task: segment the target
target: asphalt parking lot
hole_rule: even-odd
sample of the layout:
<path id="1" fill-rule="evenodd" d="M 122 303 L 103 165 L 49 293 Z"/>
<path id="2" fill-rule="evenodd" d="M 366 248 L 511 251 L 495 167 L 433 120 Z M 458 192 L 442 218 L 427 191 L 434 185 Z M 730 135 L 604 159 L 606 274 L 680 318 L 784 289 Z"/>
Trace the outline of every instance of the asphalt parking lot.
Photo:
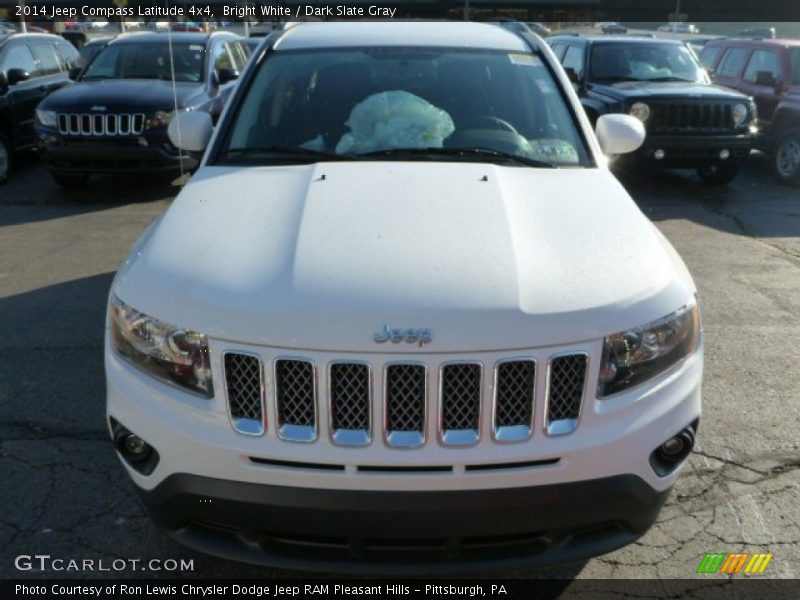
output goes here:
<path id="1" fill-rule="evenodd" d="M 124 571 L 117 573 L 16 571 L 14 557 L 41 554 L 68 559 L 193 558 L 195 570 L 182 576 L 270 577 L 274 572 L 197 555 L 166 539 L 147 519 L 110 444 L 104 424 L 103 322 L 107 292 L 114 272 L 136 238 L 168 205 L 179 188 L 135 177 L 96 179 L 83 192 L 62 193 L 35 161 L 28 162 L 0 191 L 0 482 L 0 578 L 55 576 L 156 576 L 163 573 Z M 636 544 L 588 562 L 547 571 L 509 574 L 513 576 L 599 578 L 692 578 L 705 552 L 769 552 L 775 554 L 764 576 L 785 578 L 800 577 L 800 262 L 800 191 L 772 183 L 764 156 L 756 155 L 737 180 L 725 188 L 705 188 L 692 174 L 666 173 L 622 177 L 636 202 L 674 244 L 687 263 L 699 287 L 706 337 L 706 369 L 703 416 L 698 446 L 654 528 Z"/>

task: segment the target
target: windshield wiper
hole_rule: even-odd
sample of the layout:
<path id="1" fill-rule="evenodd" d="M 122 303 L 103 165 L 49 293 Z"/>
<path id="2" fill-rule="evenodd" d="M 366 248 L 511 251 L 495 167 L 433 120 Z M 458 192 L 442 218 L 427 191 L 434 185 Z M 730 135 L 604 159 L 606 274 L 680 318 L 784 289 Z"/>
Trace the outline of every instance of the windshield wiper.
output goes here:
<path id="1" fill-rule="evenodd" d="M 684 78 L 672 76 L 665 76 L 661 77 L 650 78 L 642 81 L 661 82 L 681 82 L 696 83 L 696 81 Z"/>
<path id="2" fill-rule="evenodd" d="M 265 159 L 269 160 L 274 159 L 283 160 L 287 159 L 308 162 L 349 160 L 353 160 L 353 156 L 333 154 L 329 152 L 298 147 L 270 146 L 264 147 L 250 147 L 230 148 L 223 153 L 223 157 L 231 159 L 239 158 L 250 159 Z"/>
<path id="3" fill-rule="evenodd" d="M 430 147 L 428 148 L 406 148 L 388 149 L 354 155 L 357 158 L 405 157 L 414 158 L 421 158 L 429 156 L 438 156 L 456 158 L 463 160 L 479 162 L 493 159 L 489 162 L 509 163 L 540 168 L 557 168 L 553 164 L 531 158 L 484 147 L 463 147 L 448 148 Z"/>

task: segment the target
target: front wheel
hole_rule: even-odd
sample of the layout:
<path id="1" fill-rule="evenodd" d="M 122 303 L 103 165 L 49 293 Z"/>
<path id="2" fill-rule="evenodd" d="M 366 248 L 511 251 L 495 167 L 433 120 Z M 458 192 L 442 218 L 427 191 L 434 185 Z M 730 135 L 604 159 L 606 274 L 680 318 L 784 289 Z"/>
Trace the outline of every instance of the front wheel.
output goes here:
<path id="1" fill-rule="evenodd" d="M 90 175 L 86 173 L 61 172 L 59 171 L 51 171 L 51 175 L 55 182 L 61 187 L 65 189 L 72 189 L 82 187 L 87 181 Z"/>
<path id="2" fill-rule="evenodd" d="M 778 140 L 773 152 L 772 159 L 773 174 L 780 182 L 797 186 L 800 186 L 800 129 L 796 128 L 791 128 L 784 133 Z"/>
<path id="3" fill-rule="evenodd" d="M 736 176 L 739 169 L 738 165 L 732 164 L 716 164 L 700 168 L 697 171 L 700 178 L 706 185 L 715 185 L 719 186 L 729 184 Z"/>

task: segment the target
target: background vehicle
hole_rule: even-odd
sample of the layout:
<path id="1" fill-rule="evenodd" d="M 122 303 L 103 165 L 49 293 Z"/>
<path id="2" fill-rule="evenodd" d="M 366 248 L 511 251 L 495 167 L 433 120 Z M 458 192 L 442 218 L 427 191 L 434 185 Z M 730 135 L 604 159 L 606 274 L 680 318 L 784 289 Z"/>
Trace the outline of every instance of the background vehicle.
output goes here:
<path id="1" fill-rule="evenodd" d="M 593 122 L 601 115 L 611 113 L 626 113 L 635 115 L 645 124 L 648 134 L 644 144 L 637 152 L 621 160 L 620 164 L 639 162 L 651 167 L 684 168 L 696 169 L 702 180 L 710 184 L 723 184 L 732 180 L 738 171 L 739 163 L 747 158 L 753 143 L 750 127 L 755 117 L 754 107 L 748 97 L 731 89 L 712 84 L 693 53 L 680 41 L 627 37 L 612 38 L 597 36 L 551 36 L 548 41 L 574 82 L 584 108 Z"/>
<path id="2" fill-rule="evenodd" d="M 694 34 L 699 33 L 699 28 L 694 24 L 680 22 L 676 22 L 663 25 L 658 27 L 658 31 L 667 32 L 686 34 Z"/>
<path id="3" fill-rule="evenodd" d="M 179 152 L 167 140 L 166 127 L 175 110 L 207 111 L 216 121 L 249 55 L 238 36 L 225 32 L 206 34 L 187 33 L 169 34 L 143 32 L 120 36 L 108 42 L 70 88 L 49 98 L 38 107 L 36 128 L 44 150 L 43 160 L 56 181 L 63 186 L 81 185 L 92 173 L 134 171 L 160 173 L 171 179 L 181 168 L 190 169 L 197 161 Z"/>
<path id="4" fill-rule="evenodd" d="M 738 31 L 733 37 L 743 38 L 742 37 L 754 38 L 775 39 L 776 35 L 776 31 L 774 27 L 751 27 Z"/>
<path id="5" fill-rule="evenodd" d="M 603 34 L 624 34 L 628 32 L 628 28 L 617 22 L 608 22 L 602 24 L 600 28 Z"/>
<path id="6" fill-rule="evenodd" d="M 35 108 L 47 95 L 69 83 L 68 72 L 77 65 L 78 53 L 66 40 L 56 36 L 44 34 L 13 34 L 0 37 L 0 184 L 7 179 L 11 170 L 15 153 L 36 148 L 36 137 L 34 127 Z"/>
<path id="7" fill-rule="evenodd" d="M 701 53 L 702 60 L 713 72 L 714 81 L 738 90 L 753 97 L 758 110 L 759 135 L 756 141 L 757 146 L 771 155 L 772 169 L 775 177 L 782 182 L 800 185 L 800 41 L 774 39 L 752 40 L 729 38 L 708 42 Z"/>

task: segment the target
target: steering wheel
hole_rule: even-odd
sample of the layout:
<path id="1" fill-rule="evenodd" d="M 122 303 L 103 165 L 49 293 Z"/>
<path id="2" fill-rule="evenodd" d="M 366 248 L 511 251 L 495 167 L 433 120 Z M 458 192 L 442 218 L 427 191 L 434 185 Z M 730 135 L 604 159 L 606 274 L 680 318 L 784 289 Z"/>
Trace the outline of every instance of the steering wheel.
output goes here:
<path id="1" fill-rule="evenodd" d="M 518 132 L 515 127 L 505 120 L 489 115 L 481 115 L 470 120 L 469 129 L 480 129 L 484 128 L 502 130 L 507 131 L 511 133 L 518 134 Z"/>

